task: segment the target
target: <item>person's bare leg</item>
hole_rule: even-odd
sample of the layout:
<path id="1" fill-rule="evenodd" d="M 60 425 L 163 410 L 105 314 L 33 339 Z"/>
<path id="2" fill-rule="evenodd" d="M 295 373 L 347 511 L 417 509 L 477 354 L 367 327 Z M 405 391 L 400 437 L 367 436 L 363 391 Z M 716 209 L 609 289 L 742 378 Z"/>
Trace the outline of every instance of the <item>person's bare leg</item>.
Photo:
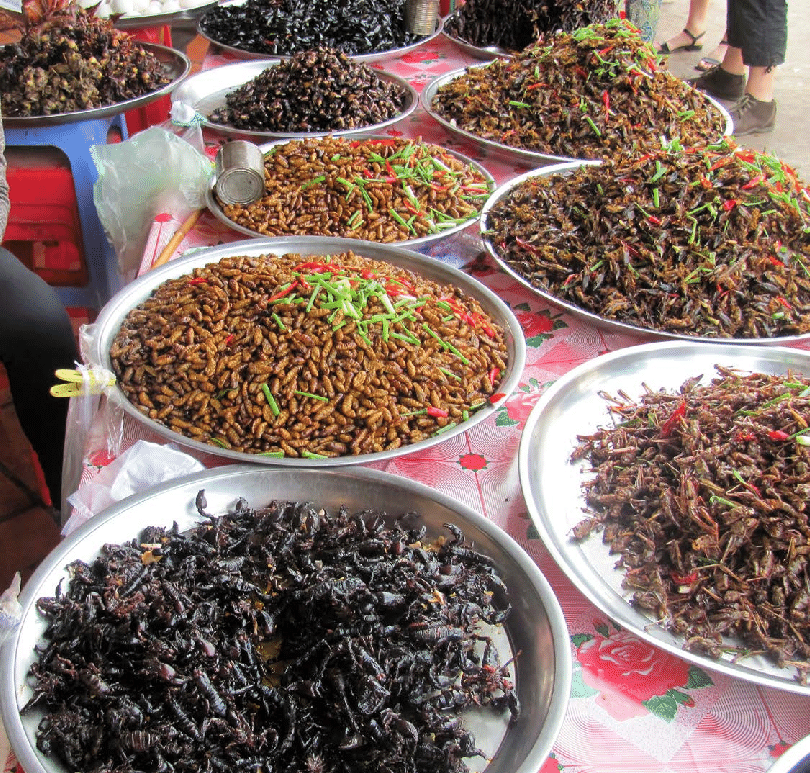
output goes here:
<path id="1" fill-rule="evenodd" d="M 769 102 L 773 100 L 774 94 L 774 82 L 775 68 L 770 68 L 751 66 L 749 70 L 746 92 L 761 102 Z"/>
<path id="2" fill-rule="evenodd" d="M 702 37 L 706 32 L 709 0 L 691 0 L 685 28 L 691 35 L 683 30 L 665 42 L 670 53 L 682 49 L 686 50 L 686 46 L 700 46 Z M 690 50 L 698 50 L 696 47 Z"/>

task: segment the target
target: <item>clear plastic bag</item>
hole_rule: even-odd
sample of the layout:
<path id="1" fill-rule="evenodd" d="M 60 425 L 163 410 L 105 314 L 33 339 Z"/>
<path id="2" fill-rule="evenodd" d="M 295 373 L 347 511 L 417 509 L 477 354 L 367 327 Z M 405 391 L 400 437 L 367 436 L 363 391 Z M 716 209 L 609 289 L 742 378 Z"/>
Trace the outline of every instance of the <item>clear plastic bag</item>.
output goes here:
<path id="1" fill-rule="evenodd" d="M 205 194 L 213 169 L 212 163 L 199 148 L 202 142 L 199 126 L 178 127 L 182 136 L 164 127 L 156 126 L 143 130 L 124 142 L 91 146 L 91 153 L 99 176 L 94 186 L 94 200 L 100 221 L 117 255 L 120 272 L 125 282 L 134 279 L 139 267 L 150 228 L 156 214 L 170 212 L 183 220 L 193 211 L 205 207 Z"/>

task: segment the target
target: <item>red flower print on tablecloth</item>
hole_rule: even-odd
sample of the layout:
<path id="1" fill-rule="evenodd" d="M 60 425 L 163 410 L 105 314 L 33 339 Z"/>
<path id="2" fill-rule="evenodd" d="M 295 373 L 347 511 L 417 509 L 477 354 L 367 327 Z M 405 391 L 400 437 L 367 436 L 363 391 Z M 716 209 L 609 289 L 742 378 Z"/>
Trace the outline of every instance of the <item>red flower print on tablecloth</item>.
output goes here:
<path id="1" fill-rule="evenodd" d="M 425 49 L 417 49 L 417 50 L 405 53 L 400 57 L 402 62 L 410 64 L 426 64 L 438 60 L 440 56 L 439 52 L 435 50 Z"/>
<path id="2" fill-rule="evenodd" d="M 548 384 L 541 385 L 536 379 L 530 379 L 529 383 L 519 387 L 508 400 L 506 404 L 500 407 L 496 413 L 496 426 L 505 426 L 524 425 L 541 393 Z"/>
<path id="3" fill-rule="evenodd" d="M 683 690 L 711 685 L 712 681 L 702 670 L 648 643 L 629 632 L 622 630 L 609 634 L 607 626 L 600 626 L 596 635 L 581 635 L 573 638 L 577 646 L 576 657 L 581 667 L 581 678 L 585 685 L 597 694 L 597 702 L 615 719 L 620 721 L 652 713 L 668 721 L 674 719 L 679 706 L 692 707 L 695 700 Z"/>
<path id="4" fill-rule="evenodd" d="M 539 773 L 560 773 L 563 769 L 555 756 L 551 754 L 546 760 L 539 770 Z"/>
<path id="5" fill-rule="evenodd" d="M 485 457 L 480 454 L 472 453 L 462 455 L 459 459 L 459 463 L 462 468 L 475 472 L 486 469 L 488 462 Z"/>
<path id="6" fill-rule="evenodd" d="M 513 309 L 515 315 L 524 332 L 527 346 L 537 347 L 550 338 L 553 331 L 567 325 L 559 317 L 551 317 L 546 311 L 531 312 L 526 304 L 520 304 Z"/>

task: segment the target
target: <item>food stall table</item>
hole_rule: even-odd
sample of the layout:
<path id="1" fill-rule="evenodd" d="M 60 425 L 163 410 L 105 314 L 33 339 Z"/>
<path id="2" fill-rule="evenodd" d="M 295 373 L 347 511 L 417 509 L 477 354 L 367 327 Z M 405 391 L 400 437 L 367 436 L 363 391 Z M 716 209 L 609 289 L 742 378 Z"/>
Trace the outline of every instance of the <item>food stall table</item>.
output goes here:
<path id="1" fill-rule="evenodd" d="M 522 494 L 518 472 L 518 451 L 522 432 L 531 411 L 549 385 L 576 366 L 602 354 L 652 340 L 594 326 L 551 305 L 506 274 L 484 254 L 474 226 L 426 250 L 434 259 L 448 262 L 474 275 L 508 304 L 520 321 L 527 343 L 526 365 L 519 386 L 497 412 L 470 430 L 423 451 L 371 465 L 386 472 L 414 479 L 475 509 L 509 533 L 538 564 L 560 601 L 568 626 L 574 666 L 571 695 L 564 723 L 549 758 L 538 773 L 610 773 L 762 773 L 788 748 L 810 732 L 810 696 L 765 686 L 696 665 L 658 648 L 616 625 L 576 587 L 556 564 L 535 530 Z M 382 62 L 386 69 L 406 76 L 419 88 L 436 75 L 470 62 L 450 41 L 438 39 L 400 59 Z M 453 146 L 484 163 L 500 183 L 524 169 L 520 164 L 485 154 L 480 148 L 450 138 L 419 111 L 398 131 Z M 243 238 L 205 211 L 173 254 Z M 173 213 L 161 213 L 154 219 L 140 271 L 148 271 L 183 223 Z M 110 462 L 102 432 L 90 432 L 80 491 Z M 141 439 L 159 443 L 166 442 L 125 415 L 121 449 Z M 14 772 L 16 763 L 0 738 L 0 762 L 6 761 L 1 773 Z M 208 467 L 224 463 L 213 455 L 197 457 Z M 206 60 L 206 67 L 230 60 L 215 53 Z"/>

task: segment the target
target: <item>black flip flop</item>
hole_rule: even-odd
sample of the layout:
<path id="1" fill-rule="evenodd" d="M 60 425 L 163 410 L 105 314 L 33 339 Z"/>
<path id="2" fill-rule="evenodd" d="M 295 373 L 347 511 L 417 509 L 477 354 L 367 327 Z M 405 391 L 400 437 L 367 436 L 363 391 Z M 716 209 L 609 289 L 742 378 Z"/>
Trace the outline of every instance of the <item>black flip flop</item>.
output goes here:
<path id="1" fill-rule="evenodd" d="M 691 43 L 686 44 L 670 49 L 666 41 L 658 47 L 657 52 L 659 55 L 666 56 L 681 51 L 701 51 L 704 46 L 696 41 L 700 40 L 705 34 L 705 31 L 696 36 L 687 29 L 689 28 L 684 28 L 683 32 L 691 39 Z"/>
<path id="2" fill-rule="evenodd" d="M 709 56 L 703 58 L 695 65 L 695 69 L 702 72 L 705 72 L 721 64 L 721 61 Z M 729 45 L 727 40 L 723 39 L 718 44 L 718 46 L 724 45 L 727 46 Z"/>

